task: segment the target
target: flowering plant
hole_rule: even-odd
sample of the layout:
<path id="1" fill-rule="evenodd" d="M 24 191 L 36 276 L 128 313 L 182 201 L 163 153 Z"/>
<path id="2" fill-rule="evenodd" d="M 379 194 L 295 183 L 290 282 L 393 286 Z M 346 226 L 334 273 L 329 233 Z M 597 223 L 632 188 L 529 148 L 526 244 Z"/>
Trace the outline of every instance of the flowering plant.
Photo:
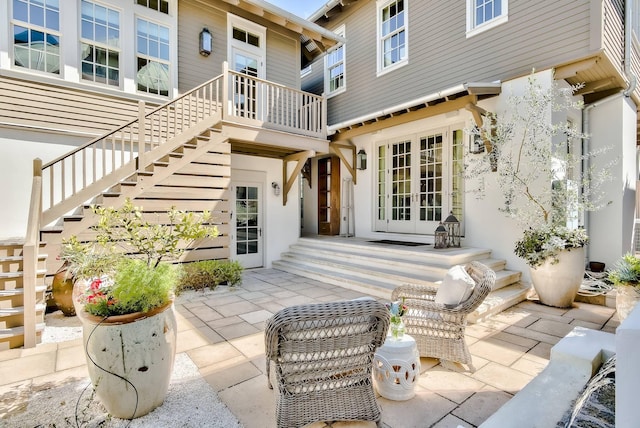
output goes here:
<path id="1" fill-rule="evenodd" d="M 390 313 L 391 317 L 391 323 L 398 323 L 401 321 L 401 317 L 405 314 L 408 308 L 404 303 L 404 297 L 400 303 L 399 301 L 387 303 L 386 306 Z"/>

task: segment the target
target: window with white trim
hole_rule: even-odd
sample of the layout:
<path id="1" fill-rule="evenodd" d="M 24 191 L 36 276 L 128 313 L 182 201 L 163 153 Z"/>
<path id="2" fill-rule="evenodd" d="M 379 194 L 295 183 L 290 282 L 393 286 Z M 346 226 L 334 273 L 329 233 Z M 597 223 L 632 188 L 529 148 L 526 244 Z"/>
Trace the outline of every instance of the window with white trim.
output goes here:
<path id="1" fill-rule="evenodd" d="M 137 67 L 136 82 L 138 91 L 165 96 L 169 96 L 169 90 L 171 85 L 170 76 L 170 57 L 169 53 L 170 39 L 170 33 L 169 28 L 141 18 L 137 18 L 136 23 L 137 45 Z"/>
<path id="2" fill-rule="evenodd" d="M 380 74 L 405 64 L 408 60 L 407 49 L 407 18 L 406 14 L 407 0 L 379 1 L 378 2 L 378 17 L 377 21 L 378 31 L 378 73 Z"/>
<path id="3" fill-rule="evenodd" d="M 467 38 L 473 35 L 494 27 L 507 21 L 508 17 L 508 0 L 467 0 Z"/>
<path id="4" fill-rule="evenodd" d="M 334 95 L 346 91 L 345 62 L 345 44 L 340 44 L 335 48 L 328 52 L 325 58 L 325 94 L 328 96 Z M 341 26 L 333 32 L 342 37 L 345 37 L 345 27 Z"/>
<path id="5" fill-rule="evenodd" d="M 137 4 L 163 13 L 168 14 L 169 12 L 169 4 L 168 0 L 135 0 Z"/>
<path id="6" fill-rule="evenodd" d="M 24 68 L 56 74 L 60 75 L 60 17 L 59 0 L 13 0 L 13 19 L 12 23 L 13 35 L 13 57 L 14 65 Z"/>
<path id="7" fill-rule="evenodd" d="M 85 0 L 81 1 L 81 59 L 82 79 L 114 86 L 120 86 L 120 15 L 119 11 Z"/>

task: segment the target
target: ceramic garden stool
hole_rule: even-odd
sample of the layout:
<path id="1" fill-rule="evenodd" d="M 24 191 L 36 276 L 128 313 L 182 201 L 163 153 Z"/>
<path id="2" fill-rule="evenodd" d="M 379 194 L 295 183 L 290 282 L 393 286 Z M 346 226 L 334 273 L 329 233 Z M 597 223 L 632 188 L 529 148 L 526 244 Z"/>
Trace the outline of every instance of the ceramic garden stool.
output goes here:
<path id="1" fill-rule="evenodd" d="M 374 356 L 373 371 L 374 384 L 379 394 L 383 397 L 392 400 L 407 400 L 412 398 L 415 394 L 415 384 L 417 383 L 420 373 L 420 359 L 415 340 L 410 336 L 406 334 L 401 338 L 395 341 L 391 336 L 387 336 L 385 342 L 376 352 Z"/>

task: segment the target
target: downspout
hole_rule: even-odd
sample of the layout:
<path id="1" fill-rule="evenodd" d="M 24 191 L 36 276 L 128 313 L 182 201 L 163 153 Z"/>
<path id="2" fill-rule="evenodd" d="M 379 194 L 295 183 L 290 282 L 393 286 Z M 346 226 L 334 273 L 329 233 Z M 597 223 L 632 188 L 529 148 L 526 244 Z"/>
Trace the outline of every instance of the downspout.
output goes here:
<path id="1" fill-rule="evenodd" d="M 638 80 L 631 70 L 631 57 L 632 35 L 632 8 L 633 0 L 625 0 L 625 14 L 624 37 L 624 70 L 625 76 L 628 82 L 628 86 L 623 93 L 625 97 L 629 97 L 635 89 Z"/>

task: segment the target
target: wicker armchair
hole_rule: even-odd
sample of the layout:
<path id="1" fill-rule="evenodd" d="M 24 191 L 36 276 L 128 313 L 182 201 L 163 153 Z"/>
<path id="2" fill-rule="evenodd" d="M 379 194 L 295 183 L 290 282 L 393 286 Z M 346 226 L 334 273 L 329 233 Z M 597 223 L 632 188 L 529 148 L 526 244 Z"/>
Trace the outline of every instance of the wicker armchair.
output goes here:
<path id="1" fill-rule="evenodd" d="M 319 421 L 371 420 L 380 425 L 381 414 L 372 385 L 372 365 L 375 350 L 384 343 L 389 323 L 389 313 L 384 305 L 374 300 L 356 300 L 350 301 L 292 306 L 281 310 L 268 320 L 265 327 L 265 351 L 267 362 L 267 373 L 269 388 L 277 384 L 276 413 L 277 427 L 299 427 Z M 275 379 L 270 372 L 274 371 Z"/>
<path id="2" fill-rule="evenodd" d="M 476 283 L 473 292 L 469 298 L 453 308 L 434 302 L 437 287 L 413 284 L 408 284 L 397 287 L 392 293 L 392 301 L 404 299 L 408 309 L 403 318 L 407 334 L 411 335 L 416 341 L 420 356 L 436 358 L 443 360 L 453 361 L 468 365 L 471 371 L 475 370 L 472 364 L 472 359 L 465 340 L 465 331 L 468 314 L 474 311 L 484 300 L 491 290 L 495 282 L 495 272 L 480 262 L 473 261 L 464 266 Z"/>

